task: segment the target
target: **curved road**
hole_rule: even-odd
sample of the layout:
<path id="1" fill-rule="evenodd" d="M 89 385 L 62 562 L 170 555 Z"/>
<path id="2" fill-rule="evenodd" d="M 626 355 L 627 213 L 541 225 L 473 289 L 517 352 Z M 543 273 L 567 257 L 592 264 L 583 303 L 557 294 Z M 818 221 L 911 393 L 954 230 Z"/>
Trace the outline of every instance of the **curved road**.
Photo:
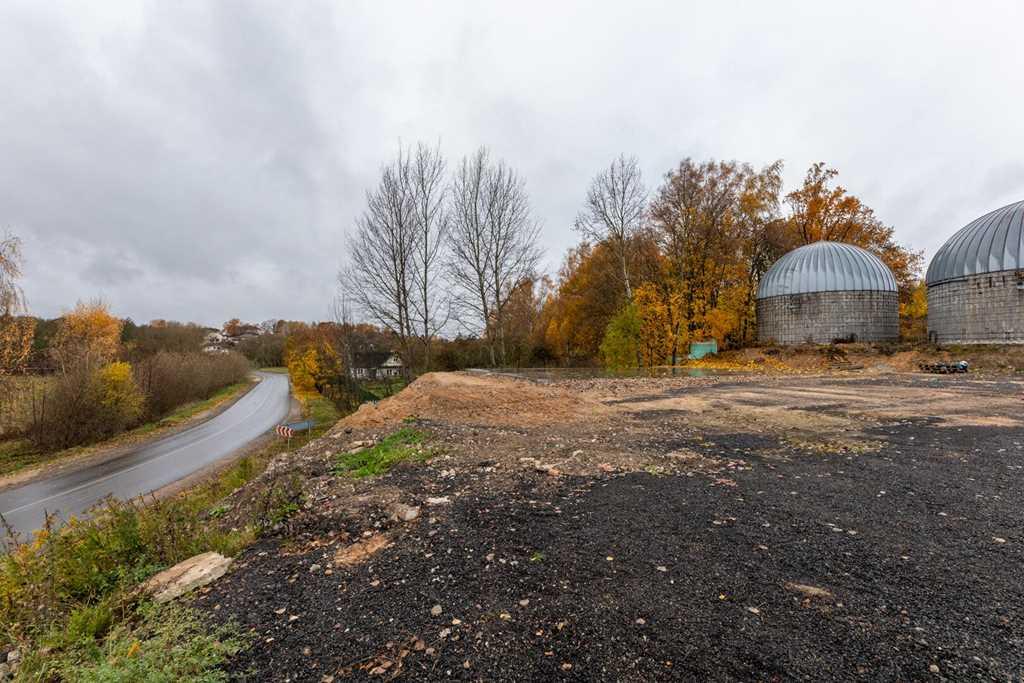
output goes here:
<path id="1" fill-rule="evenodd" d="M 284 420 L 290 409 L 288 375 L 259 372 L 262 381 L 226 410 L 209 420 L 172 436 L 142 445 L 119 457 L 9 489 L 0 493 L 0 513 L 11 527 L 24 536 L 42 526 L 46 513 L 56 513 L 61 518 L 78 515 L 109 495 L 122 499 L 129 499 L 159 489 L 231 454 Z"/>

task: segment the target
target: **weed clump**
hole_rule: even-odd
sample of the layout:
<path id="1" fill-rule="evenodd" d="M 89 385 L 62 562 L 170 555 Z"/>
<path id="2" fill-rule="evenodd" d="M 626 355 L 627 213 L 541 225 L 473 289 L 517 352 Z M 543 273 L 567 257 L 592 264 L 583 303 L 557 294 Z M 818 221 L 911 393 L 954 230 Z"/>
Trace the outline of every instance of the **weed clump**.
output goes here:
<path id="1" fill-rule="evenodd" d="M 260 473 L 269 457 L 248 456 L 214 480 L 181 496 L 156 500 L 106 501 L 87 519 L 70 518 L 62 527 L 53 517 L 30 539 L 24 541 L 8 530 L 7 553 L 0 555 L 0 647 L 22 651 L 19 676 L 32 680 L 218 680 L 215 667 L 243 642 L 224 633 L 207 634 L 193 615 L 178 607 L 156 608 L 139 594 L 136 587 L 155 573 L 197 554 L 212 550 L 231 556 L 250 543 L 259 529 L 255 525 L 227 530 L 215 522 L 214 505 L 239 485 Z M 162 677 L 162 670 L 175 673 Z"/>
<path id="2" fill-rule="evenodd" d="M 64 638 L 63 648 L 56 657 L 45 651 L 28 653 L 21 667 L 44 680 L 56 679 L 100 683 L 133 683 L 137 681 L 193 681 L 216 683 L 229 679 L 221 667 L 228 659 L 248 646 L 250 638 L 235 625 L 225 625 L 211 629 L 194 609 L 174 604 L 162 605 L 144 603 L 129 611 L 126 621 L 111 628 L 109 618 L 106 625 L 109 629 L 104 639 L 92 632 L 75 632 L 70 629 Z"/>
<path id="3" fill-rule="evenodd" d="M 337 457 L 333 469 L 335 474 L 358 478 L 383 474 L 399 462 L 412 459 L 425 461 L 433 452 L 423 445 L 425 437 L 422 431 L 408 427 L 403 427 L 385 438 L 374 446 L 355 453 L 346 453 Z"/>

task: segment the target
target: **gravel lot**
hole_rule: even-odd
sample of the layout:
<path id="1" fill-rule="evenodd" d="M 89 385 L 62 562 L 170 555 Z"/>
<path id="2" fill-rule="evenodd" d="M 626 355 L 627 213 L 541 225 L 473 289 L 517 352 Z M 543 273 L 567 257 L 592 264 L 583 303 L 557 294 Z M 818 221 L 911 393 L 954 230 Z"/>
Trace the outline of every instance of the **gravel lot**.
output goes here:
<path id="1" fill-rule="evenodd" d="M 1024 429 L 1018 421 L 1022 387 L 1018 382 L 886 375 L 725 380 L 588 381 L 556 387 L 559 396 L 579 395 L 582 401 L 563 422 L 460 421 L 457 414 L 431 414 L 419 396 L 418 424 L 445 452 L 427 463 L 404 464 L 378 479 L 339 483 L 319 463 L 347 440 L 367 436 L 351 425 L 297 458 L 308 485 L 307 507 L 278 533 L 245 552 L 231 573 L 196 601 L 217 620 L 232 619 L 255 632 L 255 645 L 232 663 L 232 674 L 261 680 L 438 679 L 491 680 L 1022 680 L 1024 673 L 1024 591 L 1020 588 L 1024 511 L 1021 505 Z M 360 562 L 334 564 L 335 554 L 367 536 L 391 543 Z M 405 523 L 389 518 L 388 505 L 396 499 L 422 507 L 418 517 Z M 588 401 L 601 407 L 593 420 L 586 419 Z"/>

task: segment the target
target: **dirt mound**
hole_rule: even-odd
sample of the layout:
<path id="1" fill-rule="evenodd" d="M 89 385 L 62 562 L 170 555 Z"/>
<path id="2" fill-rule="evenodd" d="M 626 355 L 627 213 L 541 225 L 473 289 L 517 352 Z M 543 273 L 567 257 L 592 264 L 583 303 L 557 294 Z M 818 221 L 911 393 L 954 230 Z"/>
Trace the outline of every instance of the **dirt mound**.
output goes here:
<path id="1" fill-rule="evenodd" d="M 457 372 L 453 373 L 429 373 L 420 377 L 398 394 L 377 403 L 365 403 L 355 413 L 340 421 L 338 427 L 369 427 L 400 422 L 408 417 L 467 424 L 518 426 L 569 422 L 586 417 L 591 418 L 609 412 L 608 408 L 594 400 L 563 388 L 539 385 L 528 381 L 504 377 Z"/>

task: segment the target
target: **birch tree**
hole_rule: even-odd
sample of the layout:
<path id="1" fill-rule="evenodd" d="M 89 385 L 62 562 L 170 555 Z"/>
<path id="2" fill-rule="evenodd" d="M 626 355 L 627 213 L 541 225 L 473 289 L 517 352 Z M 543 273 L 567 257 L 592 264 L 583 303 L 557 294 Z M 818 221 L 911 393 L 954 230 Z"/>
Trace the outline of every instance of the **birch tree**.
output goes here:
<path id="1" fill-rule="evenodd" d="M 421 345 L 422 364 L 425 370 L 430 367 L 432 341 L 448 322 L 450 315 L 450 298 L 440 284 L 443 262 L 447 255 L 449 224 L 448 208 L 446 204 L 446 164 L 438 148 L 430 148 L 420 142 L 411 160 L 409 176 L 414 213 L 415 245 L 412 258 L 414 291 L 410 303 L 410 316 Z"/>
<path id="2" fill-rule="evenodd" d="M 357 220 L 354 232 L 349 235 L 347 242 L 350 264 L 339 276 L 340 289 L 369 317 L 396 336 L 406 361 L 410 359 L 410 339 L 413 334 L 413 325 L 411 301 L 414 289 L 417 236 L 416 204 L 411 176 L 411 162 L 408 154 L 401 148 L 396 159 L 382 168 L 380 181 L 375 189 L 367 192 L 365 210 Z"/>
<path id="3" fill-rule="evenodd" d="M 577 217 L 574 226 L 585 238 L 596 243 L 605 242 L 618 260 L 619 272 L 627 302 L 633 300 L 631 273 L 632 249 L 635 237 L 643 228 L 647 212 L 647 194 L 637 159 L 620 155 L 608 168 L 600 172 L 593 180 L 587 194 L 584 207 Z"/>
<path id="4" fill-rule="evenodd" d="M 398 337 L 406 363 L 418 362 L 425 371 L 430 366 L 432 342 L 448 322 L 450 300 L 441 284 L 448 239 L 448 207 L 446 203 L 446 164 L 439 150 L 420 143 L 413 149 L 400 148 L 396 159 L 383 168 L 377 188 L 367 193 L 366 208 L 348 242 L 350 265 L 339 278 L 343 296 L 352 300 L 365 314 Z"/>
<path id="5" fill-rule="evenodd" d="M 471 156 L 463 159 L 453 178 L 450 198 L 451 242 L 450 274 L 462 323 L 482 333 L 487 343 L 493 366 L 506 361 L 505 326 L 506 308 L 517 285 L 533 275 L 540 257 L 538 245 L 539 225 L 533 220 L 523 179 L 503 162 L 493 162 L 486 148 L 481 148 Z"/>

